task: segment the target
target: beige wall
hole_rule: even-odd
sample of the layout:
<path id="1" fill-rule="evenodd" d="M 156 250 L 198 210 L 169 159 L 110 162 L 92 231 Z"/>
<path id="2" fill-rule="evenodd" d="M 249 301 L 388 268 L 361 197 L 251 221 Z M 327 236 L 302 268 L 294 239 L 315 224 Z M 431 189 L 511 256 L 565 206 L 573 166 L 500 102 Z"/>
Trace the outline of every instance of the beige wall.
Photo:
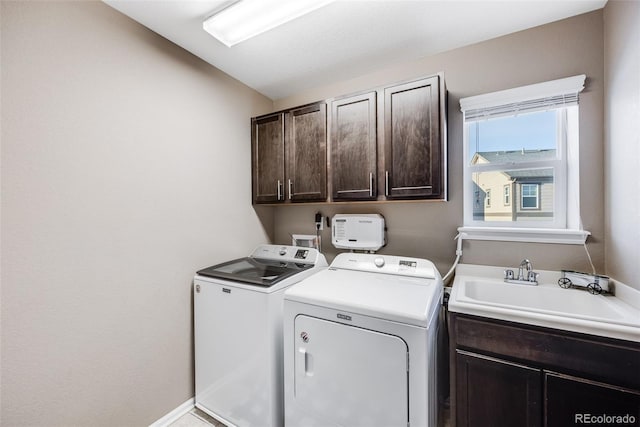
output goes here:
<path id="1" fill-rule="evenodd" d="M 196 269 L 248 253 L 256 244 L 267 241 L 273 226 L 269 209 L 257 216 L 250 203 L 250 117 L 271 110 L 274 103 L 100 2 L 2 2 L 1 36 L 2 142 L 1 152 L 2 260 L 2 291 L 1 426 L 141 426 L 150 424 L 193 396 L 191 279 Z"/>
<path id="2" fill-rule="evenodd" d="M 313 232 L 313 214 L 318 210 L 325 214 L 363 212 L 382 213 L 387 219 L 389 244 L 379 252 L 431 258 L 444 275 L 454 258 L 456 228 L 462 224 L 462 117 L 459 107 L 459 98 L 483 93 L 580 74 L 587 74 L 587 86 L 580 98 L 580 138 L 581 208 L 584 227 L 593 233 L 588 247 L 600 273 L 604 271 L 603 174 L 603 24 L 601 10 L 425 58 L 419 61 L 400 63 L 358 78 L 311 90 L 276 102 L 276 108 L 284 108 L 412 78 L 444 71 L 448 90 L 449 150 L 449 202 L 299 206 L 276 207 L 275 232 L 277 243 L 290 242 L 289 233 Z M 533 261 L 534 267 L 544 269 L 566 268 L 590 271 L 584 248 L 578 246 L 469 241 L 464 244 L 463 262 L 515 266 L 525 257 Z M 337 252 L 330 244 L 330 231 L 324 230 L 325 248 L 330 256 Z"/>
<path id="3" fill-rule="evenodd" d="M 2 259 L 1 268 L 1 425 L 148 425 L 193 395 L 191 278 L 195 269 L 245 253 L 271 235 L 277 243 L 289 243 L 289 233 L 313 233 L 313 214 L 380 212 L 387 218 L 390 244 L 380 252 L 432 258 L 444 274 L 454 257 L 453 237 L 462 221 L 462 125 L 458 102 L 461 97 L 583 73 L 588 75 L 587 88 L 581 95 L 581 209 L 585 228 L 593 232 L 589 245 L 597 270 L 604 271 L 604 205 L 607 209 L 607 272 L 633 285 L 630 269 L 638 258 L 639 189 L 631 196 L 610 190 L 639 184 L 632 173 L 639 165 L 622 168 L 638 145 L 638 121 L 623 119 L 621 96 L 638 106 L 638 83 L 629 72 L 638 74 L 637 44 L 638 5 L 611 0 L 605 10 L 608 82 L 607 113 L 607 204 L 603 198 L 605 183 L 602 141 L 604 130 L 603 13 L 599 11 L 415 61 L 397 64 L 356 79 L 345 81 L 272 102 L 99 2 L 1 2 L 2 111 L 1 152 Z M 444 70 L 449 93 L 449 202 L 290 206 L 255 210 L 250 207 L 249 116 L 433 73 Z M 572 246 L 465 241 L 463 262 L 512 265 L 529 256 L 536 268 L 589 269 L 583 248 Z M 324 246 L 330 257 L 336 253 L 326 229 Z"/>
<path id="4" fill-rule="evenodd" d="M 623 282 L 640 289 L 640 276 L 637 270 L 640 257 L 640 179 L 637 174 L 640 169 L 640 1 L 630 1 L 610 0 L 604 10 L 605 72 L 605 196 L 606 263 L 607 273 Z"/>

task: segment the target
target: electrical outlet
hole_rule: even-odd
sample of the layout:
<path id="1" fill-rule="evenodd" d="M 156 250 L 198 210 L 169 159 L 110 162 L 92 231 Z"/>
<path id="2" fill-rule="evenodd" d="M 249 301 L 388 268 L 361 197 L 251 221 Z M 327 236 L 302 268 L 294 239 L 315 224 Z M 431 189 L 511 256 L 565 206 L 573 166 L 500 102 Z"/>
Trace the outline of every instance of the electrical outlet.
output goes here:
<path id="1" fill-rule="evenodd" d="M 324 223 L 322 214 L 318 212 L 318 213 L 315 214 L 315 222 L 316 230 L 320 231 L 323 230 L 324 226 Z"/>

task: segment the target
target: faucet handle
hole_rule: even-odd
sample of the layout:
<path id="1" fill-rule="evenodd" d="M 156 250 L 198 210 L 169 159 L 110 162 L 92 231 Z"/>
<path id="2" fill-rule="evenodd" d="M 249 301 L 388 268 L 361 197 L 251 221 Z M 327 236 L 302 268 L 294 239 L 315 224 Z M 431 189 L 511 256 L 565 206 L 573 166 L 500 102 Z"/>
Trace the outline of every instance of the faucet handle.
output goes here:
<path id="1" fill-rule="evenodd" d="M 537 279 L 539 275 L 539 273 L 535 273 L 534 271 L 529 271 L 527 276 L 527 280 L 530 282 L 537 282 Z"/>
<path id="2" fill-rule="evenodd" d="M 512 280 L 515 278 L 514 271 L 510 269 L 508 269 L 504 271 L 505 279 Z"/>

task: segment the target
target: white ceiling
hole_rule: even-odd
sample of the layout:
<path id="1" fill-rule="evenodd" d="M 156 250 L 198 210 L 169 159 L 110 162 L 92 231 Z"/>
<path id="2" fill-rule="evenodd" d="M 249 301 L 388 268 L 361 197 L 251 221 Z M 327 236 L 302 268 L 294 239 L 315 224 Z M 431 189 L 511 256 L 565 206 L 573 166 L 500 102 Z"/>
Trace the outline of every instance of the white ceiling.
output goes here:
<path id="1" fill-rule="evenodd" d="M 408 61 L 602 8 L 607 0 L 503 0 L 497 1 L 475 0 L 374 0 L 364 1 L 340 0 L 316 11 L 230 48 L 209 35 L 202 29 L 202 21 L 227 1 L 199 0 L 102 0 L 109 5 L 187 50 L 214 66 L 272 99 L 279 99 L 310 88 L 355 77 L 400 61 Z"/>

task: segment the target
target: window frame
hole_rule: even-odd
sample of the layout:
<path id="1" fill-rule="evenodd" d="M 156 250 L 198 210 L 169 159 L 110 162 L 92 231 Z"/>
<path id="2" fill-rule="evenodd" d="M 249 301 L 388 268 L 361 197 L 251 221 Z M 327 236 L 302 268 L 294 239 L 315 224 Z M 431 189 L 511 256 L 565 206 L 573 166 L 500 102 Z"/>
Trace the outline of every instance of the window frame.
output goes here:
<path id="1" fill-rule="evenodd" d="M 584 88 L 585 74 L 562 79 L 551 81 L 460 99 L 460 104 L 463 115 L 463 209 L 464 225 L 457 230 L 470 239 L 554 243 L 583 244 L 590 233 L 582 229 L 579 211 L 579 140 L 578 127 L 579 116 L 578 95 Z M 471 165 L 469 139 L 469 122 L 485 119 L 483 113 L 494 117 L 516 115 L 522 106 L 522 113 L 555 109 L 560 116 L 556 118 L 557 137 L 556 158 L 552 160 L 536 161 L 513 164 L 483 164 Z M 474 219 L 473 174 L 488 171 L 508 171 L 526 169 L 549 168 L 553 168 L 553 221 L 518 220 L 508 221 L 487 221 Z M 512 182 L 504 185 L 508 190 L 508 202 L 505 203 L 505 193 L 503 189 L 503 206 L 511 206 L 517 210 L 517 205 L 513 205 L 512 199 L 518 195 Z M 538 186 L 537 209 L 542 207 L 542 185 Z M 467 112 L 471 115 L 471 119 L 467 121 Z"/>
<path id="2" fill-rule="evenodd" d="M 509 184 L 505 184 L 503 187 L 503 206 L 511 206 L 511 188 L 512 184 L 510 182 Z"/>
<path id="3" fill-rule="evenodd" d="M 541 210 L 540 196 L 541 197 L 541 183 L 524 182 L 520 184 L 520 209 L 529 211 L 530 210 Z M 530 206 L 525 206 L 524 201 L 525 196 L 524 193 L 524 186 L 535 188 L 535 196 L 527 195 L 526 198 L 535 198 L 535 206 L 529 207 Z"/>

